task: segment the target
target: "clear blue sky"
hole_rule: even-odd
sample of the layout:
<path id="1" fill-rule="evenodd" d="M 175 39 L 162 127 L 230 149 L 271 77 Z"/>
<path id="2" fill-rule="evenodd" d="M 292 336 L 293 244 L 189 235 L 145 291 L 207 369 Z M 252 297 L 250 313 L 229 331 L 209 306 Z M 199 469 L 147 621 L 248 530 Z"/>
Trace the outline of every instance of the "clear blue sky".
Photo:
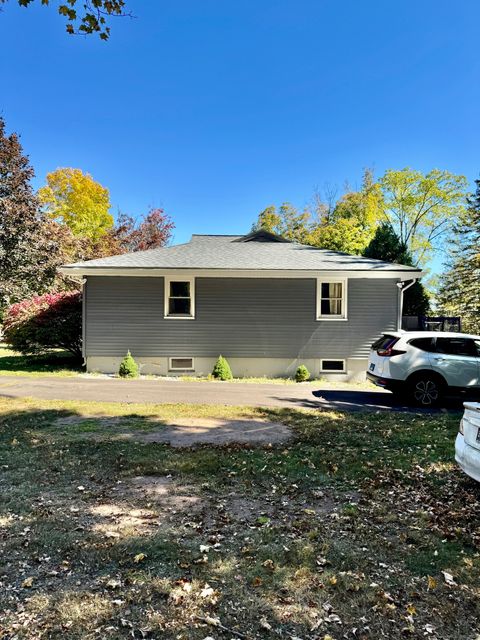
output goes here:
<path id="1" fill-rule="evenodd" d="M 480 173 L 480 2 L 476 0 L 363 0 L 201 0 L 130 0 L 129 5 L 137 18 L 113 20 L 111 38 L 106 44 L 93 37 L 69 37 L 54 8 L 41 7 L 38 0 L 26 10 L 10 0 L 0 14 L 0 109 L 9 130 L 18 131 L 37 173 L 35 187 L 43 184 L 46 173 L 60 166 L 80 167 L 110 189 L 113 207 L 138 216 L 151 206 L 162 206 L 172 215 L 177 226 L 175 242 L 186 241 L 192 232 L 231 233 L 248 231 L 258 212 L 268 205 L 288 200 L 302 207 L 324 183 L 358 186 L 364 166 L 374 166 L 378 174 L 390 167 L 441 168 L 465 174 L 471 182 Z"/>

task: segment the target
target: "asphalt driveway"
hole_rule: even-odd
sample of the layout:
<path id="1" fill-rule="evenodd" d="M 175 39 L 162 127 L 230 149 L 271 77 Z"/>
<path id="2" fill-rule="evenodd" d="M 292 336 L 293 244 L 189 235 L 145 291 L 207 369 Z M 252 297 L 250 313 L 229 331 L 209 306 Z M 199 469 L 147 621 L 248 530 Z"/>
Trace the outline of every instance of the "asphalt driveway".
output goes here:
<path id="1" fill-rule="evenodd" d="M 90 378 L 81 376 L 68 378 L 53 377 L 1 376 L 0 381 L 0 397 L 31 397 L 43 399 L 143 403 L 181 403 L 294 408 L 304 408 L 316 410 L 363 411 L 409 411 L 413 409 L 404 404 L 390 393 L 381 389 L 363 390 L 351 385 L 333 389 L 320 383 L 292 384 L 193 382 L 148 379 L 126 380 L 115 378 Z M 462 401 L 453 399 L 448 401 L 446 410 L 458 411 L 462 409 Z"/>

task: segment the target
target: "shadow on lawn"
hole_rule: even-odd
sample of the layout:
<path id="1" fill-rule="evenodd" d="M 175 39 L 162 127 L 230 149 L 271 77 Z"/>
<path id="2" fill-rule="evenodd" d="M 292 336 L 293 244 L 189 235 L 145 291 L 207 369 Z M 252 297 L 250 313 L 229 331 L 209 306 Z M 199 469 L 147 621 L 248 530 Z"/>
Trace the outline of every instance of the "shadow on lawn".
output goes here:
<path id="1" fill-rule="evenodd" d="M 468 398 L 456 397 L 447 397 L 440 407 L 436 408 L 425 408 L 417 407 L 405 401 L 406 400 L 394 394 L 379 391 L 357 390 L 314 390 L 312 393 L 316 399 L 316 404 L 317 408 L 328 410 L 343 411 L 376 411 L 381 410 L 399 412 L 410 412 L 426 414 L 436 414 L 445 411 L 458 412 L 463 411 L 463 402 Z"/>
<path id="2" fill-rule="evenodd" d="M 21 372 L 25 373 L 46 372 L 57 372 L 65 370 L 69 370 L 73 372 L 81 372 L 84 370 L 80 360 L 67 352 L 60 352 L 43 355 L 34 356 L 12 355 L 2 356 L 2 351 L 0 348 L 0 371 L 16 373 Z"/>

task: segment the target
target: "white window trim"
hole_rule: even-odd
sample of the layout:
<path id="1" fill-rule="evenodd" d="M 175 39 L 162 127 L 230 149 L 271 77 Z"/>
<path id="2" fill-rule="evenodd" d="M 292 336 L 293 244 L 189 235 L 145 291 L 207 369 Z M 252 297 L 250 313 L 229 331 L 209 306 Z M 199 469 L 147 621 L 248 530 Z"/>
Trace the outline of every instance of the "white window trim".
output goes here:
<path id="1" fill-rule="evenodd" d="M 317 279 L 316 306 L 316 319 L 320 321 L 348 321 L 348 278 L 336 278 L 322 277 Z M 342 315 L 321 315 L 321 289 L 323 283 L 327 284 L 334 283 L 342 283 Z"/>
<path id="2" fill-rule="evenodd" d="M 341 358 L 326 358 L 320 360 L 320 373 L 337 374 L 347 373 L 346 364 L 346 360 Z M 323 366 L 324 361 L 339 361 L 343 363 L 343 367 L 342 370 L 338 370 L 324 369 Z"/>
<path id="3" fill-rule="evenodd" d="M 183 277 L 180 275 L 176 276 L 164 277 L 164 319 L 173 320 L 195 320 L 195 278 L 190 276 Z M 190 286 L 190 298 L 191 302 L 190 309 L 190 315 L 169 315 L 169 303 L 170 283 L 172 282 L 189 282 Z"/>
<path id="4" fill-rule="evenodd" d="M 168 371 L 186 371 L 191 372 L 195 371 L 195 360 L 193 357 L 185 356 L 174 356 L 168 358 Z M 183 367 L 172 367 L 172 360 L 176 359 L 191 359 L 192 363 L 192 367 L 187 369 Z"/>

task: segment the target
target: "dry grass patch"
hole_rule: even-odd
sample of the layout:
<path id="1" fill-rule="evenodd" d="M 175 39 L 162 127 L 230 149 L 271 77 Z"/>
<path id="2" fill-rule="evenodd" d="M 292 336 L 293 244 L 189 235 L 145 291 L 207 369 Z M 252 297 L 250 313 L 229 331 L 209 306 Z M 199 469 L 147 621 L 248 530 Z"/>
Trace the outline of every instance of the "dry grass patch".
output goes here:
<path id="1" fill-rule="evenodd" d="M 446 415 L 322 413 L 221 407 L 0 400 L 0 636 L 3 640 L 163 638 L 170 640 L 301 638 L 305 640 L 331 638 L 465 640 L 478 634 L 480 569 L 479 488 L 452 465 L 453 443 L 459 417 Z M 252 419 L 286 424 L 295 436 L 288 442 L 264 447 L 241 444 L 176 449 L 164 443 L 116 439 L 116 433 L 126 430 L 144 437 L 170 422 L 209 420 L 243 421 Z M 102 428 L 103 439 L 91 439 Z"/>

